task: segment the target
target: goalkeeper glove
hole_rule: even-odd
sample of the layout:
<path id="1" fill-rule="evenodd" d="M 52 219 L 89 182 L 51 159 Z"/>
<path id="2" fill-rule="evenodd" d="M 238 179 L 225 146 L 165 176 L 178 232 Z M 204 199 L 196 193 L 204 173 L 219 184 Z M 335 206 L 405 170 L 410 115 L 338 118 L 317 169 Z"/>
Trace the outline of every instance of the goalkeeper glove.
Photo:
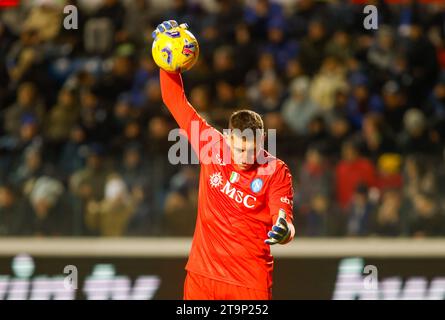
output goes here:
<path id="1" fill-rule="evenodd" d="M 167 20 L 169 21 L 165 21 L 158 25 L 156 29 L 152 32 L 152 36 L 155 40 L 158 34 L 167 31 L 165 30 L 170 30 L 174 28 L 178 27 L 178 25 L 177 21 L 173 20 Z M 188 29 L 188 24 L 184 23 L 182 23 L 179 27 L 184 29 Z"/>
<path id="2" fill-rule="evenodd" d="M 272 230 L 268 232 L 268 236 L 269 238 L 265 240 L 265 243 L 271 245 L 277 244 L 277 243 L 281 244 L 285 243 L 288 239 L 291 233 L 291 230 L 286 220 L 286 214 L 284 210 L 280 208 L 279 213 L 279 215 L 275 224 L 272 228 Z"/>

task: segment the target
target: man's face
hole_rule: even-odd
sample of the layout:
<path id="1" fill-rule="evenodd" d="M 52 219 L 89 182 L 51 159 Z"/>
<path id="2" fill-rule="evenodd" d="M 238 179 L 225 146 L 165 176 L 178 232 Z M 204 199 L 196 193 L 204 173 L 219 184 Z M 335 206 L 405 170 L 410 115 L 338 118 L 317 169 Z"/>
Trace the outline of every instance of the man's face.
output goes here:
<path id="1" fill-rule="evenodd" d="M 230 148 L 231 154 L 231 158 L 234 164 L 238 169 L 242 171 L 246 171 L 250 169 L 255 163 L 258 154 L 261 149 L 261 146 L 264 140 L 264 134 L 257 139 L 256 139 L 254 135 L 250 136 L 243 136 L 232 132 L 229 136 Z"/>

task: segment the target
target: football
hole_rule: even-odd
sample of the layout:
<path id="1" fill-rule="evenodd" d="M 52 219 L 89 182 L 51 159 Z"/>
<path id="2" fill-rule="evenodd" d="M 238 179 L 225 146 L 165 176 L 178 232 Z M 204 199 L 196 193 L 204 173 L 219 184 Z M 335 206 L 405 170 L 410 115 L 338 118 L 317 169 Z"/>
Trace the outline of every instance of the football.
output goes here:
<path id="1" fill-rule="evenodd" d="M 169 72 L 183 72 L 191 69 L 197 60 L 199 55 L 199 47 L 198 42 L 194 35 L 183 27 L 179 26 L 158 34 L 152 45 L 152 55 L 155 62 L 159 67 Z"/>

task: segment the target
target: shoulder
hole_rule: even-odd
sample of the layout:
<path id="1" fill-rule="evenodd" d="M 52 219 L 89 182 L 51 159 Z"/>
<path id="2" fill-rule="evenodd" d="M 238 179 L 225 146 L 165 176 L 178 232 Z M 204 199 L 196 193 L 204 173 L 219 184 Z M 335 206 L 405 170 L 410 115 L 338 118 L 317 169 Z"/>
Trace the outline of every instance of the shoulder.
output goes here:
<path id="1" fill-rule="evenodd" d="M 288 179 L 292 179 L 291 171 L 286 163 L 282 160 L 270 154 L 269 152 L 265 151 L 264 154 L 265 155 L 264 159 L 265 163 L 261 165 L 261 167 L 265 175 L 270 175 L 270 181 L 274 181 L 279 180 L 283 181 Z"/>

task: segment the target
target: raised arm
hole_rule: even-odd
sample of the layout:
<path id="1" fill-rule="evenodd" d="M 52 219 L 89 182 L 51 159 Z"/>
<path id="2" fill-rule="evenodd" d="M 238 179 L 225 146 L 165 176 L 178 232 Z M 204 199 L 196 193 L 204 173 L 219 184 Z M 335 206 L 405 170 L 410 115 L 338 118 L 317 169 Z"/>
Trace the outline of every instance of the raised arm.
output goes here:
<path id="1" fill-rule="evenodd" d="M 208 143 L 212 146 L 217 146 L 215 143 L 221 141 L 222 136 L 217 130 L 212 127 L 200 116 L 189 102 L 186 97 L 180 72 L 167 72 L 174 70 L 181 70 L 181 68 L 169 69 L 172 63 L 175 65 L 171 60 L 169 65 L 164 65 L 164 60 L 157 58 L 159 54 L 153 54 L 154 59 L 160 68 L 160 83 L 163 102 L 167 107 L 189 141 L 198 157 L 201 162 L 205 159 L 210 159 L 209 154 L 204 151 L 207 149 L 201 150 L 204 145 Z M 168 32 L 168 36 L 172 38 L 176 38 L 179 31 L 187 28 L 186 24 L 178 25 L 175 20 L 166 21 L 159 25 L 153 33 L 155 41 L 160 34 Z M 153 42 L 153 48 L 154 52 L 159 53 L 160 48 Z M 167 47 L 163 47 L 162 52 Z M 166 70 L 162 69 L 164 66 Z"/>
<path id="2" fill-rule="evenodd" d="M 178 73 L 169 73 L 160 68 L 160 80 L 162 96 L 163 101 L 182 130 L 183 128 L 189 135 L 192 121 L 198 121 L 198 123 L 203 122 L 203 119 L 198 115 L 196 111 L 187 99 L 185 94 L 181 75 Z"/>

